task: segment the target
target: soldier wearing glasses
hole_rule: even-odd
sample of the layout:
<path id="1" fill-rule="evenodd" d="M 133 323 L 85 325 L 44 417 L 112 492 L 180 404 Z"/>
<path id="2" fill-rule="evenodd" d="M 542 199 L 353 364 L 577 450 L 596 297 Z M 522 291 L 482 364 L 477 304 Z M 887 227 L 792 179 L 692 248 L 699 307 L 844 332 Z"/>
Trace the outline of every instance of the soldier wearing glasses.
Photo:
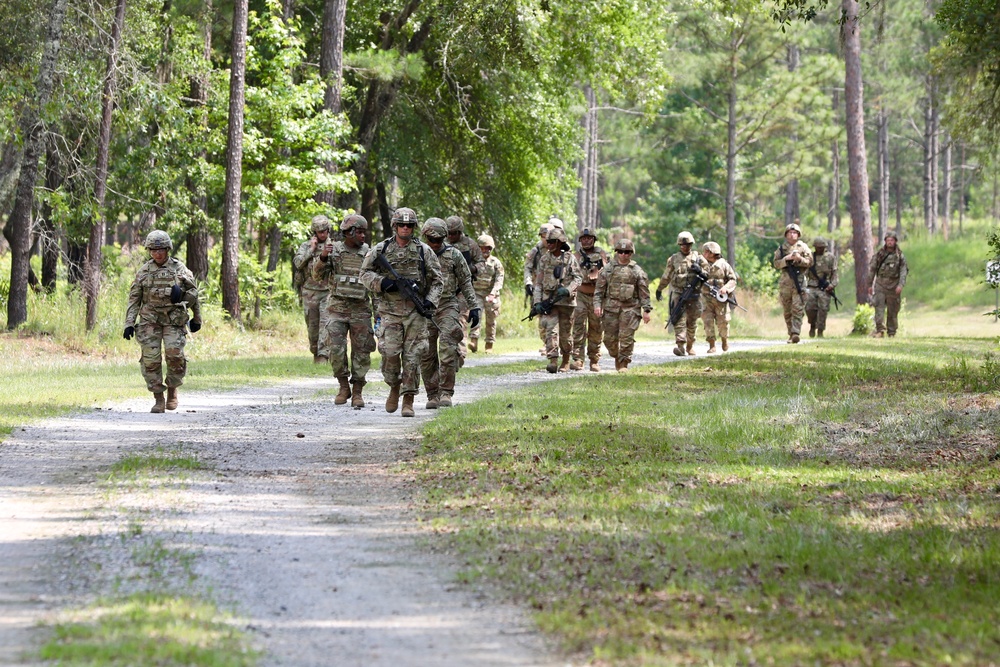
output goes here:
<path id="1" fill-rule="evenodd" d="M 615 361 L 617 372 L 624 372 L 631 361 L 634 345 L 634 335 L 640 324 L 649 322 L 652 308 L 647 274 L 632 258 L 635 246 L 630 239 L 621 239 L 616 242 L 614 259 L 598 273 L 594 298 L 594 314 L 601 319 L 605 346 Z"/>

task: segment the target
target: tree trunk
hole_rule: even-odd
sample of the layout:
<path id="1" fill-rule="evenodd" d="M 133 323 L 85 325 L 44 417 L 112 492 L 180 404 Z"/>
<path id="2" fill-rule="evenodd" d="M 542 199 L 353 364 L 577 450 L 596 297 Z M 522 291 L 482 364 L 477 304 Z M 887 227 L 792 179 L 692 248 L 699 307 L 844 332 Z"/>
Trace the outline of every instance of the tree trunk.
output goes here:
<path id="1" fill-rule="evenodd" d="M 841 223 L 840 202 L 840 163 L 839 142 L 834 136 L 831 147 L 831 180 L 828 187 L 828 210 L 827 214 L 828 224 L 828 232 L 832 234 L 835 230 L 839 229 Z M 833 95 L 834 117 L 839 116 L 839 91 L 834 88 Z"/>
<path id="2" fill-rule="evenodd" d="M 950 229 L 952 179 L 952 144 L 946 133 L 943 140 L 944 146 L 943 157 L 944 155 L 943 176 L 941 190 L 942 199 L 941 218 L 941 228 L 943 237 L 946 241 L 949 239 Z"/>
<path id="3" fill-rule="evenodd" d="M 223 211 L 223 252 L 221 272 L 222 304 L 234 322 L 239 323 L 241 319 L 238 270 L 241 200 L 245 74 L 248 0 L 236 0 L 234 7 L 231 52 L 231 67 L 228 133 L 227 140 L 225 197 Z"/>
<path id="4" fill-rule="evenodd" d="M 105 239 L 104 203 L 106 194 L 111 126 L 117 76 L 118 47 L 123 29 L 126 5 L 126 0 L 117 0 L 115 16 L 111 31 L 102 97 L 102 112 L 98 138 L 95 183 L 94 191 L 95 205 L 90 233 L 85 271 L 84 289 L 86 302 L 86 328 L 89 332 L 95 327 L 97 320 L 101 272 L 102 250 Z"/>
<path id="5" fill-rule="evenodd" d="M 0 157 L 0 210 L 7 210 L 9 206 L 9 201 L 16 189 L 22 155 L 21 145 L 14 139 L 10 139 L 4 145 Z"/>
<path id="6" fill-rule="evenodd" d="M 858 304 L 869 303 L 869 265 L 872 255 L 872 244 L 866 152 L 864 129 L 863 84 L 861 61 L 860 23 L 858 19 L 858 0 L 843 0 L 844 20 L 843 29 L 844 39 L 847 146 L 850 190 L 850 208 L 852 223 L 852 249 L 855 262 L 856 298 Z"/>
<path id="7" fill-rule="evenodd" d="M 37 176 L 39 159 L 43 149 L 41 111 L 49 101 L 54 83 L 54 73 L 60 47 L 63 26 L 68 0 L 53 0 L 42 58 L 39 69 L 34 99 L 24 106 L 20 122 L 24 150 L 19 175 L 14 208 L 8 219 L 5 230 L 9 230 L 9 240 L 11 248 L 11 272 L 8 302 L 7 327 L 12 330 L 27 320 L 27 290 L 30 267 L 29 254 L 31 246 L 32 209 L 34 202 L 34 187 Z"/>
<path id="8" fill-rule="evenodd" d="M 889 204 L 889 177 L 888 134 L 888 113 L 881 107 L 877 113 L 877 139 L 878 189 L 878 204 L 879 208 L 878 219 L 878 238 L 880 243 L 884 240 L 887 230 L 887 224 Z"/>
<path id="9" fill-rule="evenodd" d="M 320 76 L 326 84 L 324 95 L 324 109 L 334 114 L 341 114 L 342 106 L 341 99 L 346 6 L 346 0 L 325 0 L 322 21 L 320 65 Z M 336 203 L 336 194 L 332 191 L 317 192 L 316 201 L 332 205 Z M 327 172 L 331 174 L 336 173 L 337 167 L 334 162 L 330 161 L 324 165 Z"/>
<path id="10" fill-rule="evenodd" d="M 206 281 L 209 270 L 208 254 L 209 244 L 209 233 L 205 220 L 200 220 L 188 231 L 186 243 L 186 265 L 198 281 Z M 201 126 L 207 130 L 208 126 L 208 116 L 207 107 L 209 82 L 207 73 L 191 77 L 190 82 L 191 98 L 201 111 Z M 207 66 L 211 67 L 212 47 L 212 0 L 206 0 L 201 18 L 202 24 L 203 58 Z M 207 215 L 208 202 L 207 197 L 189 175 L 186 179 L 186 185 L 191 194 L 192 201 L 197 208 Z M 203 150 L 200 155 L 202 160 L 207 160 L 207 151 Z"/>
<path id="11" fill-rule="evenodd" d="M 68 240 L 67 245 L 67 282 L 71 285 L 79 285 L 83 279 L 87 247 L 85 243 L 72 240 Z"/>
<path id="12" fill-rule="evenodd" d="M 966 202 L 966 182 L 965 178 L 966 174 L 965 149 L 965 145 L 963 142 L 960 147 L 960 162 L 959 177 L 960 181 L 959 190 L 958 218 L 959 230 L 959 236 L 963 235 L 963 230 L 964 214 Z"/>
<path id="13" fill-rule="evenodd" d="M 383 180 L 379 179 L 376 183 L 376 192 L 378 200 L 378 210 L 382 221 L 391 221 L 391 211 L 386 186 Z M 374 225 L 371 225 L 371 231 L 374 231 Z M 369 238 L 369 242 L 372 240 Z"/>
<path id="14" fill-rule="evenodd" d="M 52 292 L 55 288 L 60 249 L 59 236 L 52 218 L 54 213 L 49 202 L 45 202 L 42 209 L 41 230 L 42 273 L 41 286 L 47 292 Z M 54 141 L 46 141 L 45 182 L 45 187 L 48 192 L 53 192 L 60 187 L 62 180 L 60 169 L 59 153 Z"/>
<path id="15" fill-rule="evenodd" d="M 361 191 L 361 215 L 368 220 L 375 221 L 379 207 L 379 199 L 374 174 L 368 173 L 366 175 Z M 381 216 L 381 224 L 383 229 L 384 237 L 387 238 L 392 235 L 390 216 Z"/>
<path id="16" fill-rule="evenodd" d="M 735 219 L 737 135 L 737 85 L 738 47 L 731 49 L 730 58 L 730 68 L 727 95 L 728 114 L 727 119 L 727 151 L 726 160 L 727 178 L 725 202 L 726 210 L 726 258 L 730 265 L 735 266 Z"/>
<path id="17" fill-rule="evenodd" d="M 793 178 L 786 184 L 785 217 L 785 225 L 791 224 L 800 218 L 799 185 L 797 178 Z M 792 72 L 796 71 L 799 65 L 800 59 L 799 47 L 795 44 L 790 44 L 787 48 L 787 63 L 788 71 Z M 793 130 L 790 137 L 790 141 L 793 147 L 797 142 L 797 132 Z M 789 161 L 794 164 L 794 154 Z"/>
<path id="18" fill-rule="evenodd" d="M 898 238 L 901 238 L 903 233 L 902 224 L 902 211 L 903 207 L 902 188 L 902 178 L 897 176 L 894 189 L 895 197 L 895 216 L 896 220 L 895 229 Z M 898 152 L 893 154 L 893 172 L 899 174 Z"/>
<path id="19" fill-rule="evenodd" d="M 931 131 L 931 148 L 930 152 L 931 166 L 931 187 L 930 198 L 932 233 L 937 233 L 939 229 L 939 199 L 940 191 L 939 168 L 940 142 L 940 118 L 936 103 L 936 95 L 932 100 Z"/>
<path id="20" fill-rule="evenodd" d="M 595 227 L 594 221 L 595 213 L 596 171 L 596 96 L 592 87 L 588 84 L 583 87 L 583 92 L 587 107 L 580 121 L 583 132 L 582 156 L 577 169 L 580 183 L 577 192 L 577 225 L 579 229 Z"/>
<path id="21" fill-rule="evenodd" d="M 924 154 L 924 181 L 923 200 L 924 226 L 929 233 L 933 233 L 932 174 L 932 138 L 932 114 L 930 98 L 928 98 L 924 112 L 924 140 L 923 144 Z"/>

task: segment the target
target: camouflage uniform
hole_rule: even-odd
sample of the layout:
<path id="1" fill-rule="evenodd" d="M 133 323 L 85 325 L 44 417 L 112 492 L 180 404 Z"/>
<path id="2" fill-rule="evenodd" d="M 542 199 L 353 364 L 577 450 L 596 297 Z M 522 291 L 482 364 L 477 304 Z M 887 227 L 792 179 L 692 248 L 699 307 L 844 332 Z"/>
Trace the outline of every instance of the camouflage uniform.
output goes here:
<path id="1" fill-rule="evenodd" d="M 602 268 L 597 277 L 595 293 L 593 299 L 594 308 L 602 309 L 603 341 L 610 355 L 616 359 L 616 369 L 626 368 L 632 357 L 635 333 L 642 321 L 642 312 L 650 313 L 652 309 L 647 274 L 633 259 L 626 265 L 613 260 Z"/>
<path id="2" fill-rule="evenodd" d="M 806 273 L 807 286 L 805 304 L 805 310 L 810 326 L 809 333 L 811 337 L 817 335 L 823 337 L 826 326 L 826 321 L 831 303 L 831 292 L 837 285 L 839 280 L 836 255 L 828 250 L 820 254 L 814 254 L 813 265 Z M 825 280 L 828 284 L 828 289 L 819 288 L 821 280 Z M 826 242 L 820 243 L 818 239 L 815 244 L 817 248 L 826 246 Z"/>
<path id="3" fill-rule="evenodd" d="M 706 262 L 705 272 L 708 277 L 708 282 L 702 286 L 702 296 L 704 300 L 704 305 L 702 317 L 705 330 L 706 339 L 710 346 L 709 351 L 714 351 L 714 346 L 717 336 L 723 340 L 726 348 L 728 347 L 729 329 L 729 323 L 731 319 L 731 309 L 728 302 L 721 302 L 712 296 L 708 284 L 728 294 L 732 294 L 736 287 L 737 277 L 733 267 L 723 258 L 719 257 L 715 262 L 711 263 Z"/>
<path id="4" fill-rule="evenodd" d="M 464 224 L 460 216 L 449 216 L 445 222 L 449 235 L 447 243 L 460 252 L 467 263 L 473 279 L 477 277 L 480 271 L 485 270 L 485 259 L 476 241 L 464 233 Z M 462 318 L 462 343 L 459 353 L 460 357 L 459 366 L 463 366 L 466 354 L 466 331 L 468 324 L 467 318 L 469 310 L 464 303 L 460 303 L 460 311 Z M 451 234 L 455 232 L 460 232 L 461 236 L 452 242 Z"/>
<path id="5" fill-rule="evenodd" d="M 572 345 L 571 333 L 573 313 L 576 305 L 576 292 L 582 280 L 579 266 L 569 247 L 560 229 L 549 233 L 551 239 L 557 232 L 563 242 L 564 251 L 558 258 L 547 250 L 540 258 L 534 280 L 533 304 L 538 304 L 554 295 L 557 288 L 564 287 L 570 292 L 569 296 L 556 303 L 548 314 L 542 314 L 540 318 L 545 332 L 546 357 L 550 360 L 549 369 L 555 373 L 556 359 L 562 354 L 562 369 L 568 369 Z"/>
<path id="6" fill-rule="evenodd" d="M 783 309 L 784 317 L 789 338 L 789 342 L 797 343 L 800 337 L 802 320 L 805 308 L 803 299 L 799 292 L 804 291 L 806 270 L 812 265 L 812 254 L 807 245 L 798 238 L 793 244 L 788 241 L 783 242 L 774 255 L 774 265 L 781 273 L 779 281 L 779 296 Z M 799 286 L 797 287 L 788 272 L 787 267 L 790 263 L 799 268 Z M 799 259 L 789 263 L 783 258 L 793 252 L 799 253 Z"/>
<path id="7" fill-rule="evenodd" d="M 573 320 L 573 346 L 572 355 L 574 360 L 573 369 L 578 370 L 582 368 L 585 340 L 591 369 L 595 371 L 601 355 L 600 350 L 602 334 L 602 318 L 598 318 L 594 313 L 594 297 L 598 276 L 602 268 L 609 264 L 607 253 L 596 245 L 587 252 L 581 247 L 574 255 L 580 266 L 583 279 L 577 293 L 577 300 Z M 588 229 L 584 229 L 579 236 L 592 235 Z"/>
<path id="8" fill-rule="evenodd" d="M 314 247 L 311 239 L 301 244 L 293 259 L 293 269 L 304 273 L 304 280 L 299 288 L 308 335 L 310 349 L 314 357 L 314 361 L 322 361 L 318 348 L 320 329 L 323 309 L 322 305 L 328 294 L 328 287 L 326 283 L 315 278 L 312 269 L 322 250 L 323 243 L 316 243 Z M 329 220 L 325 229 L 329 230 Z"/>
<path id="9" fill-rule="evenodd" d="M 434 402 L 445 397 L 444 405 L 451 405 L 450 398 L 454 395 L 455 381 L 460 359 L 460 349 L 463 345 L 463 326 L 466 320 L 461 313 L 477 308 L 476 295 L 473 289 L 471 272 L 463 256 L 456 248 L 444 243 L 437 255 L 443 279 L 443 285 L 439 302 L 433 318 L 427 324 L 427 345 L 421 353 L 420 368 L 429 402 L 434 408 Z"/>
<path id="10" fill-rule="evenodd" d="M 543 240 L 531 248 L 525 255 L 524 268 L 524 283 L 526 288 L 530 287 L 534 289 L 534 277 L 537 272 L 539 263 L 542 257 L 547 251 Z M 539 336 L 544 345 L 545 338 L 545 334 L 541 319 L 539 317 L 538 324 Z"/>
<path id="11" fill-rule="evenodd" d="M 891 253 L 884 245 L 872 259 L 869 269 L 869 273 L 873 281 L 873 304 L 875 311 L 876 336 L 887 334 L 891 337 L 895 335 L 898 329 L 898 316 L 901 306 L 901 294 L 896 293 L 897 287 L 905 287 L 908 274 L 908 268 L 904 255 L 897 245 Z"/>
<path id="12" fill-rule="evenodd" d="M 135 327 L 135 337 L 141 348 L 140 366 L 149 391 L 161 395 L 166 388 L 176 389 L 182 385 L 186 372 L 187 363 L 184 351 L 187 332 L 185 326 L 189 320 L 187 310 L 189 306 L 192 311 L 192 329 L 197 329 L 201 321 L 200 304 L 197 287 L 192 273 L 176 258 L 169 257 L 161 267 L 151 259 L 139 268 L 129 293 L 125 327 Z M 174 285 L 180 285 L 184 297 L 180 303 L 171 303 L 171 291 Z M 167 370 L 165 381 L 162 372 L 163 358 L 166 362 Z"/>
<path id="13" fill-rule="evenodd" d="M 478 306 L 482 315 L 482 321 L 479 326 L 470 329 L 471 346 L 475 346 L 484 324 L 486 329 L 485 340 L 487 350 L 491 349 L 496 337 L 496 322 L 500 312 L 501 302 L 500 296 L 505 280 L 504 268 L 499 259 L 492 255 L 485 260 L 484 268 L 475 279 L 473 283 Z M 493 296 L 492 302 L 487 300 L 487 296 Z"/>
<path id="14" fill-rule="evenodd" d="M 413 396 L 419 388 L 421 357 L 427 345 L 427 320 L 417 312 L 413 303 L 407 300 L 397 291 L 381 292 L 382 278 L 391 278 L 389 273 L 375 264 L 377 255 L 382 254 L 403 278 L 414 280 L 418 285 L 418 293 L 436 307 L 442 294 L 443 280 L 440 263 L 430 247 L 414 238 L 401 248 L 393 236 L 371 247 L 362 264 L 361 281 L 377 296 L 376 307 L 381 320 L 383 361 L 382 370 L 386 385 L 397 387 L 403 396 Z"/>
<path id="15" fill-rule="evenodd" d="M 328 285 L 328 295 L 323 304 L 323 324 L 318 343 L 318 354 L 330 360 L 334 376 L 345 381 L 350 374 L 350 383 L 356 385 L 366 385 L 366 375 L 370 368 L 371 354 L 376 348 L 372 326 L 373 308 L 371 295 L 359 277 L 363 261 L 370 249 L 367 243 L 363 243 L 357 248 L 349 248 L 344 241 L 335 241 L 328 256 L 313 263 L 313 278 L 317 281 Z M 348 335 L 351 340 L 351 357 L 349 366 L 347 357 Z"/>
<path id="16" fill-rule="evenodd" d="M 670 310 L 686 288 L 690 278 L 689 273 L 692 265 L 697 265 L 704 270 L 707 265 L 704 259 L 694 248 L 685 256 L 681 251 L 674 254 L 669 258 L 657 288 L 657 292 L 662 292 L 665 288 L 669 288 L 669 298 Z M 685 304 L 681 317 L 675 325 L 675 339 L 676 345 L 675 352 L 684 350 L 685 346 L 688 354 L 693 354 L 693 347 L 695 340 L 698 319 L 704 309 L 700 294 L 696 297 L 690 300 Z"/>

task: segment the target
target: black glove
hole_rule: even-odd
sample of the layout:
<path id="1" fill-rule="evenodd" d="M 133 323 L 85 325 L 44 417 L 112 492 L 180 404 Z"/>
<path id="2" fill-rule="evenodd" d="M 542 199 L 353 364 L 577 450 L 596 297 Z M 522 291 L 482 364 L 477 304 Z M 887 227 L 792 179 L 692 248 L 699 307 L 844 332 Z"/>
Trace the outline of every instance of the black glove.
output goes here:
<path id="1" fill-rule="evenodd" d="M 398 291 L 398 287 L 395 280 L 388 277 L 382 279 L 380 287 L 382 293 L 393 292 Z"/>
<path id="2" fill-rule="evenodd" d="M 189 323 L 189 328 L 192 333 L 194 333 L 200 330 L 202 326 L 202 323 L 200 319 L 192 319 Z"/>
<path id="3" fill-rule="evenodd" d="M 432 302 L 425 298 L 423 301 L 423 307 L 428 313 L 433 314 L 436 310 L 436 306 Z"/>
<path id="4" fill-rule="evenodd" d="M 525 285 L 525 293 L 526 297 L 531 298 L 533 295 L 533 286 L 531 285 Z"/>
<path id="5" fill-rule="evenodd" d="M 470 309 L 468 316 L 468 320 L 471 328 L 479 327 L 480 321 L 480 308 Z"/>
<path id="6" fill-rule="evenodd" d="M 661 290 L 657 290 L 655 294 L 657 302 L 658 301 L 662 301 L 663 299 L 662 292 Z"/>
<path id="7" fill-rule="evenodd" d="M 124 340 L 131 340 L 135 334 L 135 326 L 129 326 L 124 329 L 123 336 Z"/>
<path id="8" fill-rule="evenodd" d="M 184 295 L 184 291 L 179 284 L 174 284 L 171 289 L 170 300 L 172 304 L 176 304 L 180 303 L 183 299 Z"/>

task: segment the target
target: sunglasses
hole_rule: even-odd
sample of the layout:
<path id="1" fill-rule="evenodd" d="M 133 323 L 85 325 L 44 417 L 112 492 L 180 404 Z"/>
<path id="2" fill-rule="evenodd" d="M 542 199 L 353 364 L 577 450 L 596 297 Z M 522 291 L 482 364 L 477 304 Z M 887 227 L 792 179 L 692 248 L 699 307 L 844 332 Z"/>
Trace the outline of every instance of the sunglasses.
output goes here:
<path id="1" fill-rule="evenodd" d="M 557 239 L 549 239 L 545 242 L 548 244 L 557 244 L 561 242 Z"/>
<path id="2" fill-rule="evenodd" d="M 428 243 L 433 244 L 443 243 L 444 237 L 429 236 L 425 235 L 425 238 Z"/>
<path id="3" fill-rule="evenodd" d="M 417 225 L 413 222 L 399 222 L 398 224 L 397 222 L 397 227 L 402 227 L 413 228 Z"/>
<path id="4" fill-rule="evenodd" d="M 617 255 L 618 254 L 629 255 L 633 254 L 633 251 L 625 250 L 616 250 Z"/>

